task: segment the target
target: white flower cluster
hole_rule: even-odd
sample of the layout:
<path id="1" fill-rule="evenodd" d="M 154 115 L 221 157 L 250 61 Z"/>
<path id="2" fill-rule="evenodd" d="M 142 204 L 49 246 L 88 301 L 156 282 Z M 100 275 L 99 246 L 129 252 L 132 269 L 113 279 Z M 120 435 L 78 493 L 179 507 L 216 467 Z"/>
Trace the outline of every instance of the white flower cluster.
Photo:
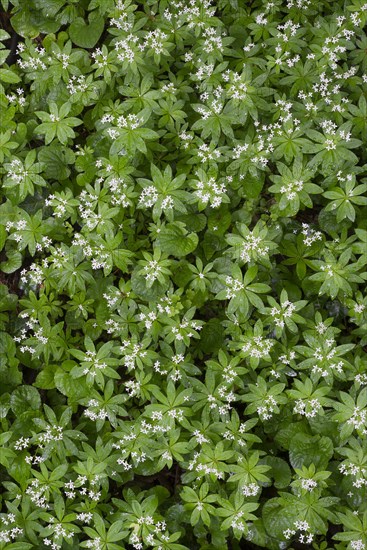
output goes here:
<path id="1" fill-rule="evenodd" d="M 278 32 L 277 37 L 282 39 L 284 42 L 288 42 L 289 38 L 294 36 L 297 34 L 297 30 L 300 28 L 300 24 L 298 24 L 294 23 L 291 19 L 289 19 L 282 25 L 278 25 L 277 28 Z"/>
<path id="2" fill-rule="evenodd" d="M 117 333 L 120 329 L 121 328 L 119 322 L 114 319 L 110 318 L 111 319 L 107 319 L 105 323 L 105 329 L 108 334 L 110 334 Z M 95 326 L 96 328 L 97 324 L 96 324 L 92 326 Z"/>
<path id="3" fill-rule="evenodd" d="M 228 69 L 223 75 L 223 80 L 229 83 L 227 89 L 227 94 L 228 98 L 231 98 L 237 100 L 242 100 L 246 99 L 248 90 L 248 84 L 242 80 L 242 76 L 238 73 L 234 71 Z"/>
<path id="4" fill-rule="evenodd" d="M 279 361 L 285 365 L 290 365 L 290 362 L 295 359 L 296 355 L 295 351 L 291 350 L 285 355 L 283 355 L 279 356 Z"/>
<path id="5" fill-rule="evenodd" d="M 352 416 L 347 420 L 347 424 L 352 424 L 355 430 L 361 430 L 363 435 L 367 435 L 367 409 L 360 409 L 360 407 L 355 406 Z"/>
<path id="6" fill-rule="evenodd" d="M 91 55 L 94 60 L 97 67 L 100 68 L 106 67 L 108 64 L 108 58 L 107 54 L 104 54 L 100 48 L 97 48 Z"/>
<path id="7" fill-rule="evenodd" d="M 97 474 L 90 476 L 88 481 L 87 476 L 79 475 L 75 481 L 70 481 L 65 483 L 64 490 L 66 498 L 75 499 L 79 495 L 91 499 L 94 503 L 99 501 L 101 497 L 101 491 L 97 490 L 101 482 L 101 478 L 105 476 L 101 474 Z M 85 517 L 85 521 L 88 522 L 88 517 L 86 513 Z M 87 482 L 89 481 L 89 487 L 88 489 Z"/>
<path id="8" fill-rule="evenodd" d="M 269 247 L 264 243 L 262 238 L 251 233 L 244 237 L 244 240 L 241 249 L 240 257 L 243 262 L 249 262 L 259 256 L 262 257 L 266 257 L 269 251 Z"/>
<path id="9" fill-rule="evenodd" d="M 93 517 L 93 514 L 90 512 L 84 512 L 77 514 L 76 520 L 77 518 L 77 520 L 82 522 L 88 524 L 90 523 Z"/>
<path id="10" fill-rule="evenodd" d="M 290 9 L 295 6 L 299 9 L 306 9 L 310 6 L 311 2 L 311 0 L 289 0 L 287 4 L 287 8 Z"/>
<path id="11" fill-rule="evenodd" d="M 206 120 L 212 115 L 219 115 L 221 112 L 223 108 L 223 104 L 221 103 L 216 99 L 213 99 L 209 106 L 200 106 L 196 109 L 201 115 L 202 120 Z M 202 94 L 203 99 L 207 98 L 206 97 L 206 94 Z"/>
<path id="12" fill-rule="evenodd" d="M 182 131 L 179 135 L 180 139 L 184 142 L 183 144 L 183 148 L 186 149 L 189 147 L 190 143 L 191 140 L 192 142 L 193 136 L 184 131 Z"/>
<path id="13" fill-rule="evenodd" d="M 311 228 L 310 228 L 309 224 L 305 223 L 302 223 L 302 227 L 303 243 L 307 246 L 311 246 L 315 241 L 322 240 L 322 233 Z"/>
<path id="14" fill-rule="evenodd" d="M 128 114 L 127 117 L 121 115 L 116 119 L 116 123 L 117 127 L 122 128 L 128 128 L 133 130 L 137 128 L 141 123 L 141 121 L 136 114 Z"/>
<path id="15" fill-rule="evenodd" d="M 280 192 L 283 194 L 285 194 L 288 200 L 293 200 L 297 195 L 300 191 L 302 191 L 304 183 L 300 180 L 296 180 L 296 181 L 288 183 L 287 185 L 281 187 Z"/>
<path id="16" fill-rule="evenodd" d="M 26 494 L 29 496 L 31 501 L 37 506 L 44 509 L 48 509 L 49 507 L 48 500 L 46 496 L 48 489 L 47 485 L 43 484 L 37 479 L 33 479 L 30 484 L 26 490 Z"/>
<path id="17" fill-rule="evenodd" d="M 203 37 L 205 38 L 204 45 L 204 52 L 209 53 L 215 51 L 223 52 L 223 46 L 222 39 L 218 32 L 215 28 L 211 27 L 207 27 L 207 28 L 203 30 Z"/>
<path id="18" fill-rule="evenodd" d="M 367 385 L 367 373 L 360 373 L 362 374 L 357 374 L 355 377 L 355 381 L 361 385 Z"/>
<path id="19" fill-rule="evenodd" d="M 236 297 L 239 292 L 244 289 L 244 284 L 239 280 L 232 278 L 234 277 L 227 276 L 226 279 L 227 291 L 226 298 L 229 299 Z"/>
<path id="20" fill-rule="evenodd" d="M 334 266 L 331 264 L 325 264 L 320 267 L 321 272 L 322 271 L 326 271 L 326 272 L 329 277 L 333 277 L 334 275 Z"/>
<path id="21" fill-rule="evenodd" d="M 145 274 L 144 276 L 145 280 L 149 282 L 153 282 L 157 279 L 159 274 L 162 270 L 162 268 L 159 264 L 157 260 L 150 260 L 146 266 L 144 266 L 144 270 L 143 270 Z"/>
<path id="22" fill-rule="evenodd" d="M 127 21 L 129 13 L 128 9 L 127 11 L 127 6 L 124 0 L 117 0 L 115 3 L 115 7 L 118 12 L 119 12 L 116 17 L 118 16 L 118 19 L 112 18 L 111 20 L 111 24 L 116 26 L 119 30 L 123 30 L 127 33 L 131 29 L 133 25 L 128 23 Z"/>
<path id="23" fill-rule="evenodd" d="M 126 434 L 121 437 L 117 443 L 113 443 L 112 447 L 120 451 L 121 451 L 121 456 L 117 459 L 117 463 L 123 466 L 125 472 L 132 469 L 134 464 L 138 465 L 145 462 L 147 460 L 152 460 L 152 458 L 146 455 L 145 451 L 137 450 L 131 450 L 131 442 L 134 441 L 138 442 L 139 437 L 139 431 L 144 434 L 157 433 L 164 433 L 170 429 L 169 427 L 157 426 L 150 424 L 144 420 L 139 427 L 132 428 L 129 434 Z M 133 464 L 131 464 L 128 460 L 129 456 Z M 135 433 L 136 430 L 138 433 Z"/>
<path id="24" fill-rule="evenodd" d="M 157 313 L 154 311 L 150 311 L 147 313 L 140 313 L 139 315 L 139 319 L 140 321 L 144 321 L 145 327 L 148 330 L 152 328 L 154 321 L 156 321 L 158 317 Z"/>
<path id="25" fill-rule="evenodd" d="M 311 492 L 317 487 L 317 483 L 315 480 L 311 479 L 302 479 L 301 481 L 301 485 L 302 489 L 307 490 L 305 491 Z"/>
<path id="26" fill-rule="evenodd" d="M 318 399 L 314 399 L 306 400 L 300 400 L 302 399 L 297 400 L 295 406 L 293 410 L 294 413 L 302 415 L 308 418 L 313 418 L 319 413 L 322 408 L 321 404 L 319 403 Z"/>
<path id="27" fill-rule="evenodd" d="M 161 87 L 161 91 L 168 94 L 175 94 L 177 91 L 177 89 L 172 82 L 170 82 L 165 84 Z"/>
<path id="28" fill-rule="evenodd" d="M 130 380 L 129 380 L 124 383 L 126 390 L 127 393 L 130 398 L 135 396 L 139 396 L 140 394 L 141 383 L 137 381 L 132 379 Z"/>
<path id="29" fill-rule="evenodd" d="M 268 20 L 265 16 L 265 13 L 261 13 L 257 15 L 256 14 L 255 20 L 257 25 L 265 26 L 268 22 Z"/>
<path id="30" fill-rule="evenodd" d="M 307 521 L 295 521 L 294 524 L 295 529 L 291 529 L 289 528 L 284 531 L 283 530 L 283 534 L 286 539 L 289 539 L 296 534 L 297 530 L 301 532 L 298 539 L 299 542 L 305 544 L 311 544 L 313 540 L 313 533 L 306 533 L 311 529 Z"/>
<path id="31" fill-rule="evenodd" d="M 291 110 L 293 106 L 291 101 L 283 100 L 279 100 L 274 103 L 279 109 L 281 113 L 276 122 L 269 124 L 261 124 L 259 120 L 255 120 L 254 124 L 257 129 L 257 141 L 254 141 L 254 145 L 256 149 L 256 154 L 251 160 L 252 162 L 260 164 L 260 168 L 265 168 L 269 159 L 266 157 L 274 151 L 274 145 L 273 141 L 275 137 L 282 136 L 288 140 L 292 139 L 293 134 L 299 130 L 300 130 L 300 120 L 294 117 Z"/>
<path id="32" fill-rule="evenodd" d="M 277 327 L 284 328 L 285 324 L 284 318 L 290 318 L 297 307 L 289 300 L 285 300 L 281 305 L 281 307 L 276 307 L 274 306 L 271 310 L 270 314 L 274 319 L 275 324 Z"/>
<path id="33" fill-rule="evenodd" d="M 204 436 L 199 430 L 195 430 L 193 433 L 193 434 L 195 438 L 197 443 L 201 445 L 204 443 L 209 443 L 209 439 Z"/>
<path id="34" fill-rule="evenodd" d="M 184 413 L 182 409 L 178 408 L 172 408 L 164 413 L 160 411 L 153 411 L 151 414 L 151 419 L 160 423 L 168 422 L 168 426 L 169 425 L 170 419 L 176 420 L 177 419 L 180 423 L 184 418 Z"/>
<path id="35" fill-rule="evenodd" d="M 84 415 L 88 418 L 93 421 L 102 420 L 109 418 L 108 412 L 102 407 L 101 408 L 99 402 L 95 399 L 91 399 L 88 403 L 88 408 L 84 411 Z M 98 410 L 93 410 L 96 409 Z"/>
<path id="36" fill-rule="evenodd" d="M 245 434 L 246 430 L 246 423 L 241 423 L 238 430 L 238 434 L 235 436 L 233 432 L 229 431 L 224 432 L 223 435 L 224 439 L 236 442 L 240 447 L 245 447 L 247 444 L 245 439 L 243 439 L 242 435 Z"/>
<path id="37" fill-rule="evenodd" d="M 53 530 L 53 536 L 56 540 L 62 538 L 68 539 L 72 539 L 74 535 L 73 531 L 68 532 L 61 523 L 55 523 L 55 518 L 51 518 L 51 521 L 47 527 L 48 530 Z M 43 541 L 46 546 L 50 546 L 52 544 L 50 539 L 47 538 Z M 61 548 L 61 546 L 58 547 Z"/>
<path id="38" fill-rule="evenodd" d="M 314 353 L 314 357 L 320 364 L 315 364 L 312 369 L 312 373 L 317 373 L 325 377 L 329 375 L 331 371 L 335 370 L 336 372 L 341 373 L 343 372 L 343 362 L 341 359 L 338 363 L 332 361 L 336 353 L 336 349 L 331 347 L 335 344 L 335 339 L 328 339 L 324 342 L 324 346 L 328 349 L 325 352 L 321 347 L 317 347 Z"/>
<path id="39" fill-rule="evenodd" d="M 204 28 L 207 24 L 206 20 L 214 16 L 216 8 L 211 6 L 212 0 L 179 0 L 174 3 L 172 3 L 178 11 L 178 26 L 179 26 L 186 22 L 189 30 L 195 27 Z"/>
<path id="40" fill-rule="evenodd" d="M 204 144 L 200 145 L 198 150 L 197 155 L 202 161 L 204 163 L 208 161 L 213 160 L 219 159 L 221 155 L 220 151 L 213 146 L 210 146 L 204 143 Z"/>
<path id="41" fill-rule="evenodd" d="M 259 493 L 260 489 L 260 486 L 256 483 L 252 483 L 243 485 L 242 490 L 242 494 L 247 497 L 255 496 Z"/>
<path id="42" fill-rule="evenodd" d="M 240 145 L 236 145 L 233 149 L 232 154 L 232 158 L 235 159 L 239 159 L 242 153 L 248 150 L 249 144 L 245 143 L 247 144 Z"/>
<path id="43" fill-rule="evenodd" d="M 340 139 L 344 140 L 348 142 L 351 138 L 351 133 L 343 130 L 338 129 L 336 124 L 330 120 L 325 120 L 320 123 L 320 125 L 327 137 L 324 142 L 324 145 L 327 150 L 335 150 L 338 142 Z"/>
<path id="44" fill-rule="evenodd" d="M 140 46 L 136 46 L 139 39 L 135 34 L 130 34 L 124 39 L 116 41 L 115 46 L 115 50 L 117 53 L 117 57 L 118 61 L 122 62 L 126 62 L 130 64 L 135 61 L 136 53 L 138 53 L 139 47 Z"/>
<path id="45" fill-rule="evenodd" d="M 16 95 L 15 93 L 7 95 L 6 96 L 10 104 L 11 103 L 17 104 L 21 107 L 25 106 L 26 100 L 26 99 L 24 95 L 24 91 L 21 87 L 16 90 Z"/>
<path id="46" fill-rule="evenodd" d="M 251 357 L 259 358 L 266 358 L 269 354 L 274 344 L 273 340 L 266 338 L 265 339 L 261 336 L 253 336 L 242 348 L 243 352 Z"/>
<path id="47" fill-rule="evenodd" d="M 360 465 L 354 463 L 350 461 L 346 462 L 348 463 L 344 463 L 339 466 L 339 470 L 342 475 L 354 477 L 353 486 L 358 489 L 360 488 L 367 487 L 367 469 Z"/>
<path id="48" fill-rule="evenodd" d="M 204 462 L 198 462 L 202 457 L 201 451 L 194 454 L 193 459 L 189 462 L 188 466 L 188 470 L 198 472 L 198 477 L 202 476 L 206 476 L 213 475 L 218 479 L 224 479 L 224 472 L 220 470 L 212 465 L 213 463 L 208 464 Z"/>
<path id="49" fill-rule="evenodd" d="M 124 366 L 129 370 L 134 370 L 136 366 L 136 362 L 137 358 L 143 358 L 147 355 L 147 351 L 143 351 L 142 344 L 138 343 L 133 343 L 126 339 L 120 347 L 120 351 L 124 358 Z"/>
<path id="50" fill-rule="evenodd" d="M 92 550 L 101 550 L 103 549 L 102 542 L 100 537 L 95 537 L 94 539 L 88 540 L 85 542 L 86 546 L 86 548 L 88 548 Z"/>
<path id="51" fill-rule="evenodd" d="M 23 450 L 29 447 L 31 443 L 30 442 L 30 438 L 21 437 L 21 438 L 17 440 L 14 444 L 14 449 L 17 450 Z"/>
<path id="52" fill-rule="evenodd" d="M 158 360 L 154 362 L 153 367 L 154 371 L 163 376 L 168 374 L 168 370 L 166 369 L 162 369 L 160 368 L 161 362 Z"/>
<path id="53" fill-rule="evenodd" d="M 0 543 L 11 543 L 18 536 L 22 535 L 23 533 L 23 529 L 17 527 L 13 527 L 13 528 L 6 530 L 1 530 L 0 533 Z"/>
<path id="54" fill-rule="evenodd" d="M 2 523 L 7 526 L 8 526 L 15 521 L 15 515 L 12 513 L 8 513 L 7 515 L 3 515 L 1 519 Z"/>
<path id="55" fill-rule="evenodd" d="M 219 398 L 209 394 L 207 398 L 209 405 L 209 409 L 218 409 L 219 414 L 223 415 L 228 412 L 232 409 L 231 402 L 236 400 L 236 396 L 232 391 L 226 392 L 228 388 L 224 387 L 218 387 L 218 392 Z M 223 405 L 222 401 L 227 401 Z"/>
<path id="56" fill-rule="evenodd" d="M 102 227 L 106 223 L 102 215 L 94 212 L 94 208 L 97 206 L 98 196 L 89 194 L 84 190 L 79 195 L 80 202 L 79 209 L 80 215 L 89 231 L 91 231 L 98 226 Z"/>
<path id="57" fill-rule="evenodd" d="M 198 180 L 196 184 L 196 191 L 193 192 L 199 199 L 199 200 L 205 204 L 209 203 L 212 208 L 218 207 L 222 204 L 223 198 L 227 190 L 225 183 L 218 183 L 214 177 L 210 177 L 207 181 Z"/>
<path id="58" fill-rule="evenodd" d="M 138 320 L 144 322 L 145 327 L 148 331 L 152 328 L 154 321 L 161 319 L 163 321 L 167 316 L 170 317 L 174 314 L 174 310 L 172 306 L 172 298 L 166 297 L 159 301 L 156 305 L 152 306 L 152 309 L 142 312 L 138 314 Z"/>
<path id="59" fill-rule="evenodd" d="M 63 439 L 63 429 L 61 426 L 55 425 L 53 426 L 47 426 L 46 431 L 37 435 L 38 443 L 39 447 L 42 449 L 46 445 L 54 441 L 55 442 L 64 440 Z"/>
<path id="60" fill-rule="evenodd" d="M 17 63 L 21 69 L 26 71 L 35 72 L 41 70 L 45 71 L 48 67 L 45 61 L 49 62 L 52 61 L 52 58 L 45 59 L 46 52 L 44 48 L 38 47 L 34 48 L 34 55 L 32 51 L 27 51 L 24 43 L 20 42 L 17 47 L 16 53 L 21 57 L 17 61 Z"/>
<path id="61" fill-rule="evenodd" d="M 120 130 L 125 129 L 134 130 L 139 127 L 142 122 L 137 115 L 131 113 L 126 116 L 123 115 L 115 116 L 111 114 L 107 114 L 103 115 L 101 119 L 101 123 L 104 124 L 108 123 L 113 124 L 116 126 L 107 128 L 107 133 L 110 138 L 114 141 L 120 134 Z"/>
<path id="62" fill-rule="evenodd" d="M 236 371 L 232 368 L 230 364 L 224 367 L 223 366 L 223 370 L 221 374 L 225 384 L 231 384 L 234 380 L 236 376 Z"/>
<path id="63" fill-rule="evenodd" d="M 135 529 L 130 538 L 130 542 L 135 550 L 143 550 L 146 544 L 155 548 L 163 550 L 163 546 L 160 545 L 160 541 L 164 543 L 169 541 L 170 535 L 167 531 L 167 526 L 165 521 L 158 521 L 149 515 L 144 516 L 140 516 L 137 521 L 137 525 L 144 526 L 144 531 L 138 531 L 142 533 L 140 538 Z"/>
<path id="64" fill-rule="evenodd" d="M 46 345 L 48 341 L 48 337 L 44 336 L 43 332 L 44 328 L 39 326 L 39 320 L 34 318 L 30 316 L 28 312 L 22 312 L 20 316 L 23 319 L 28 319 L 25 322 L 25 326 L 21 330 L 20 335 L 16 337 L 13 337 L 14 342 L 19 343 L 29 338 L 33 338 L 37 341 L 32 340 L 32 344 L 37 344 Z M 32 355 L 36 353 L 36 349 L 33 347 L 28 345 L 24 345 L 19 348 L 22 353 L 28 352 L 32 354 Z M 33 335 L 26 333 L 29 331 L 33 331 Z"/>
<path id="65" fill-rule="evenodd" d="M 90 84 L 86 82 L 86 78 L 85 75 L 72 75 L 69 80 L 66 86 L 68 90 L 68 91 L 71 96 L 75 94 L 87 91 L 90 85 Z"/>
<path id="66" fill-rule="evenodd" d="M 98 246 L 94 246 L 90 245 L 86 238 L 82 235 L 78 233 L 75 233 L 72 245 L 81 247 L 82 251 L 86 258 L 91 258 L 91 266 L 94 270 L 103 268 L 107 265 L 106 261 L 109 257 L 109 253 L 104 251 L 104 245 L 100 244 Z"/>
<path id="67" fill-rule="evenodd" d="M 68 204 L 68 200 L 59 196 L 56 197 L 56 195 L 51 193 L 45 201 L 45 206 L 51 206 L 54 208 L 53 215 L 54 216 L 58 218 L 61 218 L 66 214 L 67 210 L 66 208 Z"/>
<path id="68" fill-rule="evenodd" d="M 197 72 L 195 73 L 195 77 L 200 81 L 210 77 L 212 74 L 214 70 L 214 65 L 212 64 L 202 64 L 201 66 L 197 64 Z"/>
<path id="69" fill-rule="evenodd" d="M 269 420 L 273 415 L 274 410 L 277 405 L 277 403 L 275 399 L 272 395 L 270 395 L 263 401 L 263 405 L 257 408 L 257 413 L 258 413 L 261 420 Z"/>
<path id="70" fill-rule="evenodd" d="M 243 517 L 244 513 L 245 512 L 241 511 L 234 515 L 233 520 L 231 523 L 231 527 L 240 531 L 243 532 L 246 530 L 247 526 L 246 522 L 241 519 Z"/>
<path id="71" fill-rule="evenodd" d="M 175 326 L 171 328 L 172 333 L 176 335 L 176 340 L 181 341 L 186 337 L 190 338 L 194 336 L 191 330 L 199 331 L 203 328 L 200 322 L 194 321 L 186 321 L 186 320 L 181 322 Z"/>
<path id="72" fill-rule="evenodd" d="M 158 193 L 156 189 L 153 185 L 152 185 L 145 187 L 141 193 L 140 198 L 139 196 L 138 206 L 148 208 L 154 206 L 154 205 L 157 201 L 159 197 Z"/>
<path id="73" fill-rule="evenodd" d="M 96 357 L 97 353 L 95 351 L 87 350 L 85 353 L 85 358 L 83 359 L 83 363 L 90 363 L 89 365 L 84 367 L 83 374 L 85 375 L 89 375 L 93 377 L 97 375 L 96 371 L 105 369 L 107 365 L 106 363 L 100 363 Z"/>
<path id="74" fill-rule="evenodd" d="M 125 208 L 133 204 L 127 195 L 128 186 L 121 177 L 113 177 L 108 180 L 108 186 L 111 193 L 111 204 L 115 206 L 121 206 Z"/>
<path id="75" fill-rule="evenodd" d="M 154 31 L 150 31 L 145 37 L 145 39 L 141 49 L 143 50 L 149 48 L 153 50 L 155 54 L 159 54 L 163 53 L 164 47 L 164 43 L 169 36 L 163 32 L 159 29 L 155 29 Z"/>
<path id="76" fill-rule="evenodd" d="M 107 301 L 107 305 L 108 309 L 112 310 L 116 308 L 116 304 L 117 305 L 120 303 L 121 299 L 121 293 L 117 288 L 113 287 L 103 294 L 103 298 Z"/>
<path id="77" fill-rule="evenodd" d="M 25 178 L 29 176 L 28 172 L 25 168 L 21 160 L 16 158 L 14 158 L 11 162 L 9 166 L 10 166 L 7 172 L 7 177 L 11 180 L 18 184 L 24 182 Z"/>

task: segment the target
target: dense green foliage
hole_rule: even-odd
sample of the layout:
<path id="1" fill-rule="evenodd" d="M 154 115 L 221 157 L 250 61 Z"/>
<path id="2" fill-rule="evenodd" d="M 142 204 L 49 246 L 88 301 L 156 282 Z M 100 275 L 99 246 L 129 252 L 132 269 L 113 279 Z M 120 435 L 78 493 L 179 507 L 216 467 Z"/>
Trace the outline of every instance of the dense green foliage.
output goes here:
<path id="1" fill-rule="evenodd" d="M 367 3 L 362 0 L 140 0 L 1 0 L 0 61 L 0 283 L 0 448 L 1 482 L 0 549 L 217 550 L 248 548 L 362 550 L 367 548 L 367 268 Z"/>

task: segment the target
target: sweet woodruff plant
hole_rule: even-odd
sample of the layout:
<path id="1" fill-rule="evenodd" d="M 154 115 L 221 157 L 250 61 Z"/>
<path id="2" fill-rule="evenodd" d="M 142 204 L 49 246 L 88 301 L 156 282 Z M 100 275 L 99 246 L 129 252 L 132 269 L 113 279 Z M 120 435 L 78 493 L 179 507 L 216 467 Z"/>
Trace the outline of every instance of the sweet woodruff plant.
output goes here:
<path id="1" fill-rule="evenodd" d="M 367 4 L 361 0 L 159 0 L 0 0 L 0 177 L 0 447 L 1 481 L 0 549 L 188 550 L 263 549 L 363 550 L 367 548 L 367 102 Z"/>

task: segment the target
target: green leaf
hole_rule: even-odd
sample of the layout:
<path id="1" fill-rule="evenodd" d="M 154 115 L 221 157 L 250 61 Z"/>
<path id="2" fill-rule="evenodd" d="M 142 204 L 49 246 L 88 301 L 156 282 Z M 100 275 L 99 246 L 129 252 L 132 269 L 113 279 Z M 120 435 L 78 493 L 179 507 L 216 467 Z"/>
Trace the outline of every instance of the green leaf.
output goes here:
<path id="1" fill-rule="evenodd" d="M 28 0 L 27 3 L 21 3 L 17 12 L 17 13 L 12 16 L 11 23 L 12 27 L 19 35 L 23 37 L 36 38 L 41 33 L 47 34 L 55 32 L 60 28 L 61 23 L 52 18 L 45 17 L 39 9 L 36 9 L 32 0 Z"/>
<path id="2" fill-rule="evenodd" d="M 164 253 L 178 257 L 186 256 L 195 250 L 198 244 L 199 239 L 196 233 L 184 234 L 186 233 L 181 227 L 174 224 L 168 224 L 159 234 L 156 240 L 156 244 Z"/>
<path id="3" fill-rule="evenodd" d="M 146 282 L 145 277 L 135 273 L 133 273 L 131 277 L 131 285 L 132 289 L 136 296 L 140 297 L 147 301 L 151 301 L 154 302 L 160 298 L 165 292 L 165 288 L 160 284 L 156 280 L 148 289 Z"/>
<path id="4" fill-rule="evenodd" d="M 41 405 L 41 399 L 37 389 L 33 387 L 28 385 L 24 385 L 19 387 L 15 389 L 11 395 L 10 400 L 11 409 L 17 416 L 26 411 L 30 408 L 34 410 L 38 410 Z"/>
<path id="5" fill-rule="evenodd" d="M 291 464 L 293 468 L 301 468 L 303 465 L 308 467 L 313 463 L 317 469 L 326 470 L 329 461 L 333 455 L 333 445 L 332 441 L 329 437 L 316 435 L 315 436 L 311 436 L 304 434 L 296 434 L 290 442 L 289 455 Z"/>
<path id="6" fill-rule="evenodd" d="M 17 83 L 21 81 L 21 78 L 15 73 L 12 70 L 8 69 L 0 69 L 0 81 L 2 81 L 6 83 Z"/>
<path id="7" fill-rule="evenodd" d="M 41 148 L 38 154 L 38 158 L 40 162 L 44 163 L 45 167 L 45 173 L 47 177 L 52 179 L 59 180 L 63 180 L 67 178 L 70 174 L 70 170 L 67 165 L 71 161 L 71 163 L 73 159 L 67 156 L 62 147 L 55 145 L 50 146 Z"/>
<path id="8" fill-rule="evenodd" d="M 22 263 L 22 255 L 19 251 L 11 250 L 7 253 L 8 259 L 0 263 L 0 268 L 3 272 L 8 274 L 12 273 L 16 271 L 21 267 Z"/>
<path id="9" fill-rule="evenodd" d="M 286 540 L 285 539 L 283 532 L 289 528 L 292 528 L 294 523 L 298 518 L 298 510 L 295 506 L 283 507 L 281 498 L 274 498 L 265 502 L 262 511 L 262 518 L 265 529 L 269 536 L 280 541 Z"/>
<path id="10" fill-rule="evenodd" d="M 250 199 L 254 199 L 258 198 L 262 190 L 264 183 L 264 176 L 259 174 L 253 177 L 250 173 L 247 173 L 243 181 L 242 186 L 243 193 L 246 198 Z"/>
<path id="11" fill-rule="evenodd" d="M 214 353 L 222 347 L 224 339 L 224 328 L 222 323 L 218 318 L 213 318 L 206 322 L 201 332 L 200 349 L 205 353 Z"/>
<path id="12" fill-rule="evenodd" d="M 0 225 L 0 251 L 2 250 L 6 241 L 7 235 L 7 233 L 3 225 Z"/>
<path id="13" fill-rule="evenodd" d="M 12 550 L 29 550 L 33 548 L 35 546 L 31 543 L 23 542 L 16 542 L 7 545 L 7 549 Z"/>
<path id="14" fill-rule="evenodd" d="M 98 16 L 93 19 L 89 19 L 89 24 L 86 23 L 83 18 L 79 17 L 74 20 L 71 24 L 69 28 L 69 33 L 70 37 L 74 44 L 80 47 L 85 48 L 93 48 L 97 43 L 103 32 L 104 26 L 104 20 L 102 16 Z"/>
<path id="15" fill-rule="evenodd" d="M 276 488 L 281 489 L 289 487 L 292 477 L 291 469 L 286 461 L 278 457 L 274 456 L 267 456 L 261 461 L 272 467 L 268 473 L 274 480 L 274 484 Z"/>
<path id="16" fill-rule="evenodd" d="M 54 378 L 56 387 L 60 392 L 69 398 L 70 402 L 76 402 L 83 398 L 87 397 L 90 391 L 85 382 L 85 381 L 79 378 L 77 383 L 73 380 L 69 374 L 60 369 L 58 369 L 55 374 Z"/>
<path id="17" fill-rule="evenodd" d="M 54 376 L 56 371 L 55 365 L 49 365 L 41 371 L 37 376 L 35 383 L 34 382 L 35 387 L 42 389 L 50 390 L 55 388 Z"/>

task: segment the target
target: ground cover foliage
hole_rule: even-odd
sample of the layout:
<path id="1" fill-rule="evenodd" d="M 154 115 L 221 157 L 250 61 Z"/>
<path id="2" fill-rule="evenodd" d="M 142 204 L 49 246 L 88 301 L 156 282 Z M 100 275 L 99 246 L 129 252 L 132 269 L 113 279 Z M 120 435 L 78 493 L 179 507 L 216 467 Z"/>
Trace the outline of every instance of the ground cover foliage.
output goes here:
<path id="1" fill-rule="evenodd" d="M 1 190 L 0 219 L 0 377 L 1 549 L 119 549 L 196 550 L 309 548 L 361 550 L 367 548 L 367 330 L 367 197 L 366 131 L 367 127 L 367 4 L 360 0 L 188 1 L 72 0 L 1 0 L 0 134 Z"/>

